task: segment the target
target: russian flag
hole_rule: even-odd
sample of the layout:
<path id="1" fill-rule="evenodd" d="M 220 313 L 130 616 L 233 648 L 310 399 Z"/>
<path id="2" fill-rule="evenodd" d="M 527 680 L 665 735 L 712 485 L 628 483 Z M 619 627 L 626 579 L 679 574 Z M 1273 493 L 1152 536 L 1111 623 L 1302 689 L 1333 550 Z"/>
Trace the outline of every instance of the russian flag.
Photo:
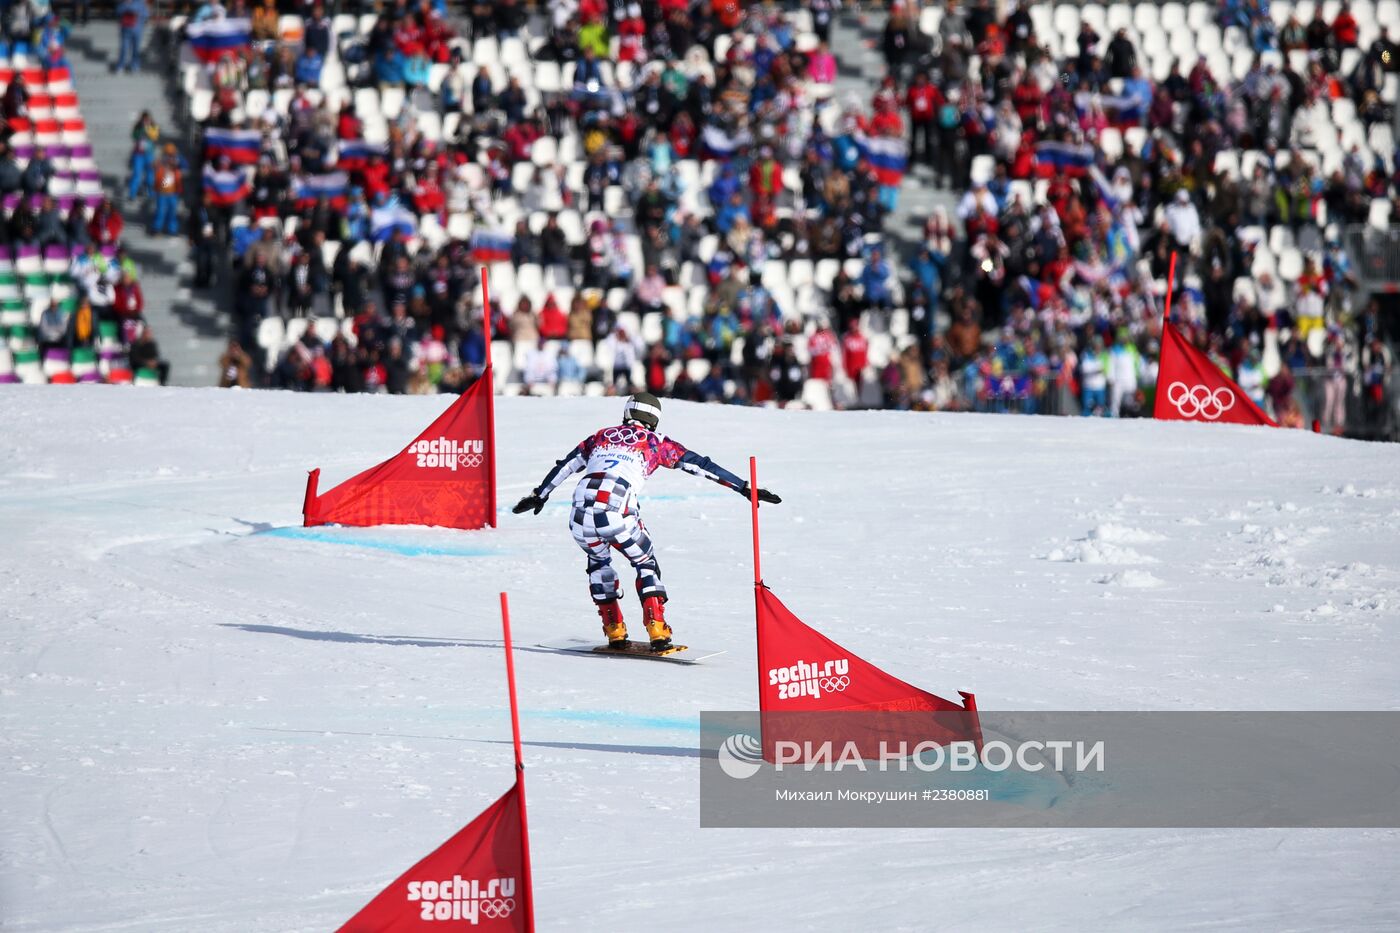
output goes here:
<path id="1" fill-rule="evenodd" d="M 221 156 L 227 156 L 233 164 L 244 165 L 257 163 L 260 153 L 262 140 L 261 133 L 257 130 L 207 128 L 204 137 L 204 152 L 206 161 L 215 161 Z"/>
<path id="2" fill-rule="evenodd" d="M 319 198 L 325 197 L 336 210 L 344 210 L 347 204 L 349 181 L 348 175 L 344 170 L 318 175 L 302 176 L 294 180 L 293 196 L 297 203 L 298 210 L 309 210 Z"/>
<path id="3" fill-rule="evenodd" d="M 734 156 L 739 149 L 751 142 L 752 137 L 748 130 L 742 130 L 732 135 L 723 129 L 713 124 L 705 125 L 702 134 L 702 140 L 710 154 L 713 158 L 726 160 Z"/>
<path id="4" fill-rule="evenodd" d="M 474 231 L 470 239 L 470 247 L 473 262 L 482 264 L 509 261 L 513 244 L 513 235 L 486 231 Z"/>
<path id="5" fill-rule="evenodd" d="M 1094 149 L 1088 145 L 1077 145 L 1054 141 L 1041 141 L 1036 144 L 1035 171 L 1038 177 L 1052 178 L 1059 170 L 1072 177 L 1080 177 L 1086 174 L 1090 166 L 1094 164 Z"/>
<path id="6" fill-rule="evenodd" d="M 253 190 L 246 171 L 242 169 L 220 171 L 206 166 L 203 175 L 204 190 L 216 206 L 232 207 L 247 197 Z"/>
<path id="7" fill-rule="evenodd" d="M 888 186 L 899 186 L 907 168 L 908 156 L 907 142 L 903 138 L 895 137 L 868 137 L 859 134 L 856 138 L 857 146 L 863 157 L 869 162 L 881 185 Z"/>
<path id="8" fill-rule="evenodd" d="M 385 155 L 387 150 L 385 146 L 381 144 L 371 143 L 364 140 L 342 140 L 339 144 L 337 160 L 337 167 L 347 171 L 354 171 L 364 168 L 372 154 Z"/>
<path id="9" fill-rule="evenodd" d="M 1119 129 L 1141 125 L 1144 109 L 1139 99 L 1126 95 L 1117 95 L 1099 94 L 1098 101 L 1111 125 Z M 1079 92 L 1075 97 L 1076 110 L 1081 117 L 1088 112 L 1094 98 L 1086 92 Z"/>
<path id="10" fill-rule="evenodd" d="M 384 242 L 389 240 L 399 232 L 411 237 L 416 233 L 416 216 L 396 199 L 390 199 L 388 202 L 371 210 L 370 221 L 372 236 L 376 242 Z"/>
<path id="11" fill-rule="evenodd" d="M 189 24 L 186 29 L 186 35 L 192 50 L 200 61 L 206 63 L 216 62 L 222 58 L 236 56 L 251 46 L 251 21 L 247 18 L 225 18 L 208 20 Z"/>
<path id="12" fill-rule="evenodd" d="M 1090 164 L 1087 173 L 1093 182 L 1101 199 L 1111 211 L 1116 211 L 1119 206 L 1118 199 L 1114 196 L 1111 182 L 1096 165 Z"/>

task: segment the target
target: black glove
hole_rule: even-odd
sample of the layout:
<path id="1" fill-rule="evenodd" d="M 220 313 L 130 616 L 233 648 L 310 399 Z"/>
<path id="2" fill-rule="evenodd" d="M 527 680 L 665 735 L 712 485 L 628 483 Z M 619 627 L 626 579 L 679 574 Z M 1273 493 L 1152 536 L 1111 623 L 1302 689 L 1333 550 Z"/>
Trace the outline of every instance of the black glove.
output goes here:
<path id="1" fill-rule="evenodd" d="M 772 504 L 780 504 L 782 500 L 779 496 L 763 488 L 759 488 L 757 492 L 757 497 L 760 502 L 766 502 Z M 739 492 L 747 499 L 751 498 L 751 487 L 746 483 Z"/>
<path id="2" fill-rule="evenodd" d="M 513 513 L 518 514 L 531 510 L 536 514 L 540 512 L 545 504 L 546 499 L 533 492 L 522 499 L 512 509 Z"/>

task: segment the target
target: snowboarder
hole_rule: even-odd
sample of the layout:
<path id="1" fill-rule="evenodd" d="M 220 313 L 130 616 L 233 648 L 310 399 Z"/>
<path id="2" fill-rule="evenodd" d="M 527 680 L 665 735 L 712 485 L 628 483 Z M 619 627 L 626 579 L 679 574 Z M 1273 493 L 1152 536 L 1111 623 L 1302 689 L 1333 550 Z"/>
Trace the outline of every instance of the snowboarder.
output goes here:
<path id="1" fill-rule="evenodd" d="M 636 570 L 636 584 L 652 649 L 658 651 L 671 647 L 672 631 L 663 614 L 667 595 L 651 541 L 640 515 L 639 495 L 648 476 L 660 467 L 679 469 L 712 480 L 749 498 L 748 483 L 701 455 L 657 433 L 661 404 L 653 394 L 642 392 L 629 397 L 625 403 L 622 424 L 597 431 L 560 459 L 531 494 L 521 499 L 512 511 L 517 514 L 531 510 L 538 515 L 551 493 L 571 474 L 583 470 L 584 476 L 575 487 L 569 525 L 576 543 L 586 552 L 590 592 L 599 612 L 610 648 L 627 649 L 629 642 L 619 603 L 622 592 L 621 581 L 611 565 L 610 547 L 619 550 Z M 766 489 L 758 489 L 758 500 L 775 504 L 782 500 Z"/>

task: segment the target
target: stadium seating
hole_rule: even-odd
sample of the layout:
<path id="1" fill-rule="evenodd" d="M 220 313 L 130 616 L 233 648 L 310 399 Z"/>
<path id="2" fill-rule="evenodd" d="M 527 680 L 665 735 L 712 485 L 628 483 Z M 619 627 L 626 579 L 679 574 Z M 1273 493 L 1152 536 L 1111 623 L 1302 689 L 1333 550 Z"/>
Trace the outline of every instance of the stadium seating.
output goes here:
<path id="1" fill-rule="evenodd" d="M 0 354 L 0 382 L 61 383 L 102 381 L 113 368 L 124 368 L 126 347 L 114 322 L 102 322 L 93 347 L 50 348 L 40 356 L 36 327 L 52 302 L 68 317 L 79 307 L 78 287 L 68 272 L 73 259 L 85 253 L 85 247 L 50 244 L 44 248 L 22 245 L 0 246 L 0 328 L 5 332 L 9 349 Z M 20 81 L 27 95 L 27 112 L 9 120 L 9 148 L 21 170 L 29 164 L 39 146 L 55 169 L 44 193 L 53 197 L 61 214 L 77 211 L 87 216 L 104 199 L 101 178 L 67 65 L 46 65 L 26 51 L 23 44 L 0 44 L 0 90 Z M 42 195 L 4 194 L 3 207 L 7 218 L 24 202 L 37 207 Z M 103 245 L 100 252 L 109 260 L 116 256 L 117 246 Z"/>
<path id="2" fill-rule="evenodd" d="M 489 152 L 485 145 L 459 171 L 471 208 L 418 216 L 407 247 L 410 254 L 437 249 L 450 240 L 474 243 L 508 237 L 519 221 L 537 234 L 554 212 L 570 246 L 584 248 L 594 219 L 613 222 L 634 277 L 640 275 L 643 249 L 632 211 L 636 188 L 614 183 L 604 190 L 601 211 L 584 210 L 585 133 L 565 120 L 562 131 L 536 139 L 526 158 L 505 166 L 511 191 L 494 193 Z M 461 108 L 444 113 L 439 97 L 451 66 L 434 62 L 422 88 L 365 81 L 360 45 L 376 22 L 373 15 L 334 18 L 335 38 L 316 88 L 245 91 L 231 116 L 234 125 L 273 113 L 286 124 L 294 100 L 333 111 L 353 102 L 367 142 L 381 145 L 395 127 L 412 139 L 448 144 L 475 113 L 471 93 L 464 93 Z M 1058 57 L 1076 53 L 1081 23 L 1106 37 L 1125 29 L 1150 77 L 1162 81 L 1176 62 L 1185 72 L 1202 59 L 1221 80 L 1241 81 L 1256 61 L 1250 36 L 1236 25 L 1222 26 L 1216 3 L 1036 3 L 1028 6 L 1036 39 Z M 658 314 L 632 315 L 628 289 L 591 290 L 558 268 L 492 261 L 492 297 L 507 316 L 523 296 L 537 309 L 551 293 L 564 309 L 577 293 L 607 305 L 632 338 L 647 346 L 662 340 L 669 326 L 683 326 L 697 318 L 710 290 L 705 265 L 720 246 L 711 232 L 701 241 L 696 260 L 683 262 Z M 545 36 L 526 34 L 521 37 L 450 38 L 449 46 L 461 54 L 464 87 L 484 73 L 496 93 L 518 80 L 528 112 L 570 96 L 576 63 L 545 60 Z M 748 273 L 782 307 L 783 336 L 799 363 L 808 364 L 807 342 L 831 311 L 830 291 L 839 273 L 859 277 L 865 262 L 860 257 L 756 261 Z M 880 373 L 916 341 L 904 303 L 904 273 L 896 250 L 887 249 L 895 309 L 864 312 L 859 322 L 869 344 L 867 365 L 853 384 L 837 365 L 829 385 L 805 386 L 793 403 L 816 408 L 881 402 Z M 1394 138 L 1389 124 L 1365 124 L 1352 101 L 1339 96 L 1327 105 L 1313 135 L 1292 154 L 1327 175 L 1350 157 L 1394 169 Z M 1269 271 L 1291 285 L 1301 272 L 1304 253 L 1340 232 L 1323 205 L 1315 234 L 1280 224 L 1254 234 L 1253 272 Z M 709 220 L 716 215 L 707 193 L 720 164 L 712 159 L 680 158 L 674 164 L 681 210 Z M 197 121 L 208 117 L 215 93 L 215 71 L 199 61 L 187 43 L 179 65 L 190 114 Z M 569 353 L 593 378 L 563 392 L 603 392 L 614 382 L 614 359 L 602 346 L 576 340 Z M 1148 126 L 1103 128 L 1096 143 L 1109 166 L 1142 152 L 1152 139 Z M 297 342 L 303 332 L 269 317 L 256 332 L 271 369 Z M 523 369 L 534 342 L 492 353 L 502 391 L 523 391 Z M 822 105 L 831 89 L 804 82 L 801 91 L 814 103 L 806 113 L 830 134 L 839 133 L 847 104 Z M 1367 47 L 1397 0 L 1358 0 L 1351 7 L 1360 25 L 1359 45 Z M 1260 150 L 1223 150 L 1213 166 L 1229 178 L 1247 180 L 1266 155 Z M 604 86 L 637 84 L 646 68 L 619 59 L 616 37 L 609 58 L 600 62 Z M 559 168 L 576 200 L 566 205 L 549 187 L 532 202 L 529 184 L 537 168 Z M 759 41 L 748 26 L 716 38 L 714 55 L 752 54 Z M 809 12 L 800 10 L 783 13 L 796 50 L 817 48 Z M 777 214 L 790 218 L 802 193 L 802 177 L 790 165 L 782 174 Z M 1046 179 L 1016 178 L 1010 190 L 1032 204 L 1046 202 Z M 679 66 L 691 77 L 715 74 L 715 66 L 703 49 L 694 47 Z M 334 306 L 340 325 L 316 321 L 317 334 L 356 339 L 346 308 Z M 918 30 L 936 38 L 946 14 L 931 4 L 918 12 Z M 673 360 L 666 372 L 697 382 L 711 375 L 695 360 Z M 972 183 L 990 180 L 998 167 L 992 156 L 980 155 L 971 164 Z M 1272 3 L 1273 22 L 1282 23 L 1292 11 L 1310 17 L 1312 3 Z M 1390 223 L 1390 203 L 1376 199 L 1368 220 L 1379 227 Z M 1306 60 L 1266 50 L 1263 62 L 1300 69 Z M 1400 80 L 1390 74 L 1380 96 L 1394 107 Z M 728 363 L 745 366 L 743 336 L 731 344 Z M 294 15 L 283 19 L 283 37 L 305 31 Z M 629 369 L 634 383 L 645 377 L 644 352 Z M 1355 65 L 1359 53 L 1349 49 L 1342 56 L 1342 72 Z M 981 73 L 983 63 L 975 54 L 967 64 L 973 77 Z M 1163 215 L 1159 206 L 1142 227 L 1155 228 Z M 293 231 L 292 217 L 279 223 L 283 236 Z M 377 262 L 381 247 L 376 243 L 365 258 Z M 334 261 L 335 244 L 327 244 L 327 266 Z M 1323 15 L 1334 15 L 1337 3 L 1327 3 Z M 1291 153 L 1281 152 L 1274 164 L 1285 164 Z M 1165 284 L 1153 285 L 1158 301 Z"/>

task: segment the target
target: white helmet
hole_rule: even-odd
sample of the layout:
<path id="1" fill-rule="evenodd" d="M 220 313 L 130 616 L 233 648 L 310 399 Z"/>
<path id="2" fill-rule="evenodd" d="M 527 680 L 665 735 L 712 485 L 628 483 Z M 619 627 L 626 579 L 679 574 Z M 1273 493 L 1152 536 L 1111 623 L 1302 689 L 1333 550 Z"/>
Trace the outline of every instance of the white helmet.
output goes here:
<path id="1" fill-rule="evenodd" d="M 660 402 L 652 393 L 642 392 L 630 396 L 624 404 L 624 421 L 636 422 L 654 430 L 658 427 L 661 410 Z"/>

